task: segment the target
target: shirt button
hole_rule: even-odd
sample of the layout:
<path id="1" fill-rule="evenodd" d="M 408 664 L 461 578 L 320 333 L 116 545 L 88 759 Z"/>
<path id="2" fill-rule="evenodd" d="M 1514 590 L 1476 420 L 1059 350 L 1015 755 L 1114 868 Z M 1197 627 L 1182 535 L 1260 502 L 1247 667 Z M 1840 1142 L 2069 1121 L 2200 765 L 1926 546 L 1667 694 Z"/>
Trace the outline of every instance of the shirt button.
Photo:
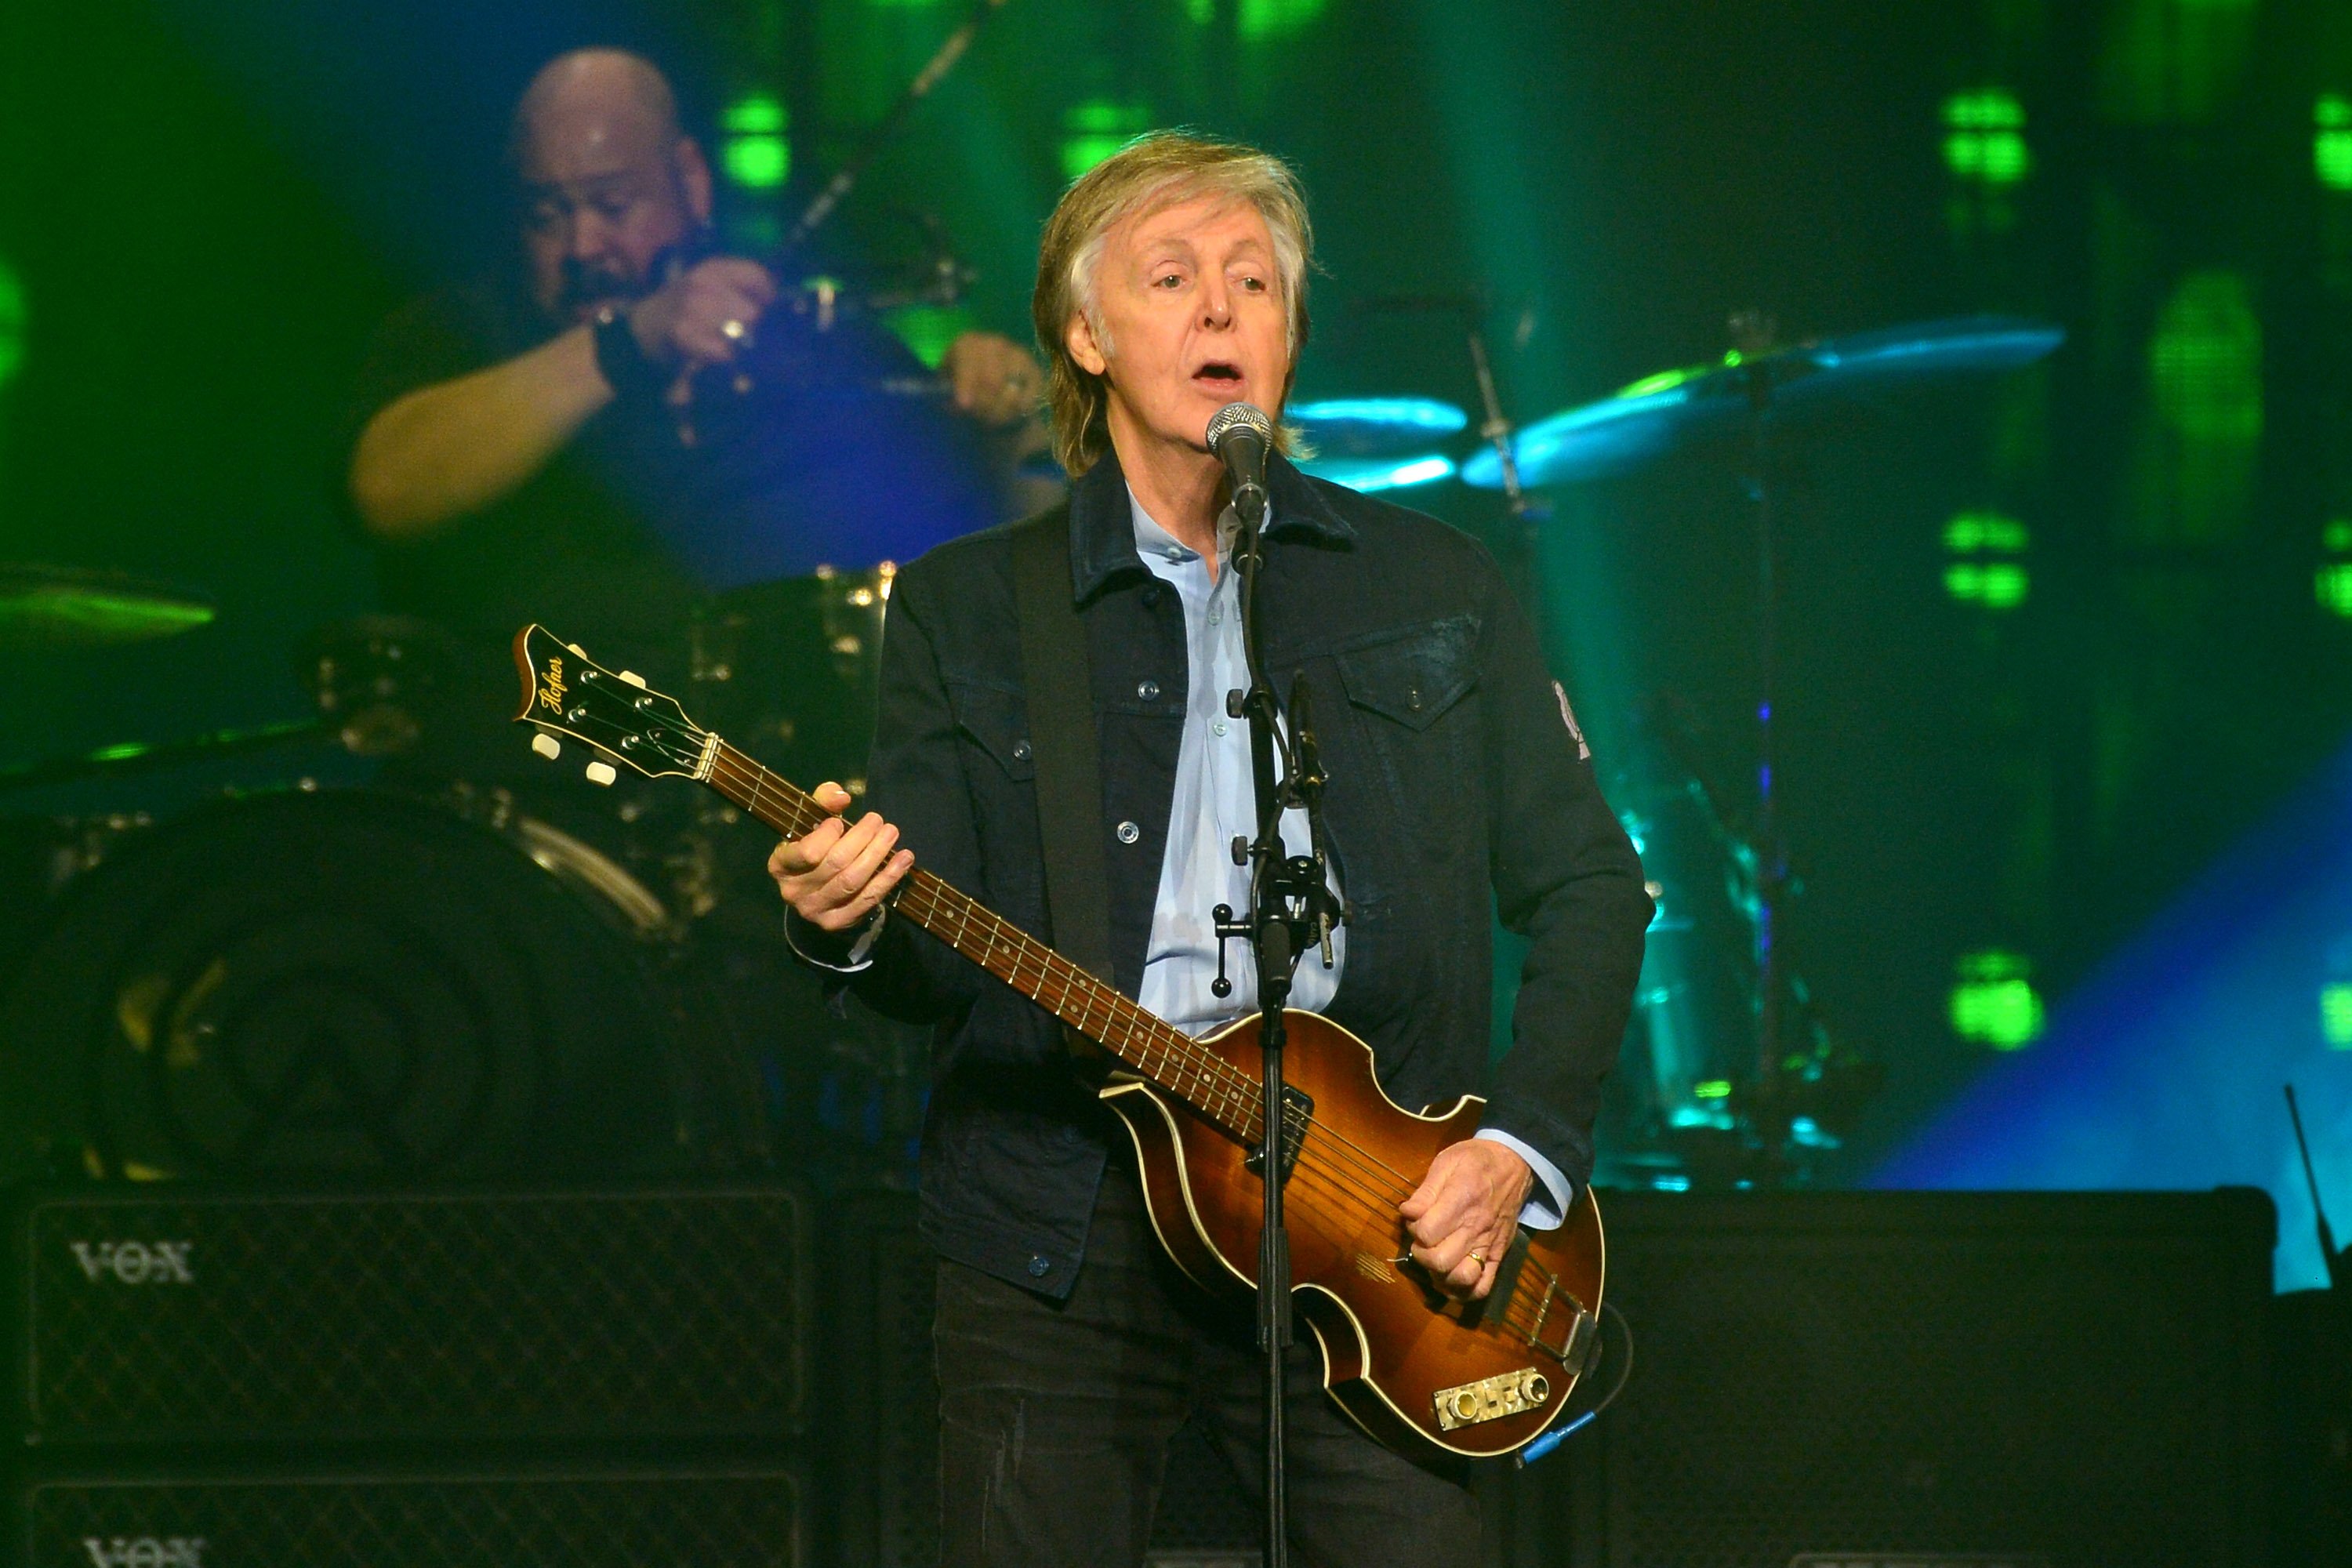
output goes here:
<path id="1" fill-rule="evenodd" d="M 1212 609 L 1208 616 L 1208 621 L 1211 626 L 1220 625 L 1222 620 L 1222 611 L 1217 609 Z"/>
<path id="2" fill-rule="evenodd" d="M 1049 1272 L 1052 1265 L 1049 1259 L 1042 1255 L 1034 1255 L 1028 1262 L 1027 1270 L 1032 1278 L 1042 1278 Z"/>
<path id="3" fill-rule="evenodd" d="M 1160 688 L 1155 680 L 1146 679 L 1139 683 L 1136 689 L 1138 697 L 1142 700 L 1149 701 L 1156 700 L 1160 693 Z"/>
<path id="4" fill-rule="evenodd" d="M 1165 558 L 1171 562 L 1181 562 L 1186 558 L 1188 552 L 1182 546 L 1171 545 L 1164 550 Z"/>
<path id="5" fill-rule="evenodd" d="M 1218 737 L 1224 737 L 1228 732 L 1228 725 L 1226 721 L 1220 720 L 1213 722 L 1212 729 L 1214 735 Z"/>
<path id="6" fill-rule="evenodd" d="M 1017 761 L 1028 761 L 1034 752 L 1030 741 L 1024 739 L 1016 742 L 1013 748 L 1013 756 Z"/>
<path id="7" fill-rule="evenodd" d="M 1123 845 L 1133 845 L 1139 841 L 1140 835 L 1139 827 L 1135 822 L 1129 820 L 1118 823 L 1115 830 L 1118 838 Z"/>

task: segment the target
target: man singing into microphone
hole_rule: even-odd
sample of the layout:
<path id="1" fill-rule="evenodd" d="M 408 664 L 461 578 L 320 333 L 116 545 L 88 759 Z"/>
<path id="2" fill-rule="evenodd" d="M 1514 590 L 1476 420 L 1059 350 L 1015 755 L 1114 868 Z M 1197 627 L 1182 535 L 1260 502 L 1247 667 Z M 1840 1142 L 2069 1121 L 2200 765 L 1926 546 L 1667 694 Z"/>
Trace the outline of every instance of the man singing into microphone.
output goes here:
<path id="1" fill-rule="evenodd" d="M 1129 1148 L 1073 1069 L 1051 1018 L 880 905 L 915 859 L 1032 932 L 1048 930 L 1041 854 L 1045 835 L 1097 833 L 1104 847 L 1116 984 L 1151 1011 L 1197 1035 L 1256 1008 L 1247 956 L 1221 998 L 1212 909 L 1248 900 L 1229 846 L 1255 828 L 1247 723 L 1227 717 L 1226 691 L 1245 683 L 1226 472 L 1204 437 L 1211 416 L 1237 401 L 1279 415 L 1307 333 L 1307 216 L 1287 168 L 1250 149 L 1167 132 L 1139 140 L 1072 184 L 1045 226 L 1033 307 L 1071 500 L 1045 526 L 1066 530 L 1100 738 L 1101 821 L 1038 821 L 1008 529 L 942 545 L 902 573 L 891 609 L 867 816 L 827 824 L 772 855 L 793 944 L 889 1013 L 936 1024 L 933 1094 L 922 1148 L 922 1228 L 939 1255 L 937 1363 L 941 1384 L 943 1528 L 949 1563 L 1136 1564 L 1143 1557 L 1170 1436 L 1196 1415 L 1248 1486 L 1259 1479 L 1260 1369 L 1250 1324 L 1184 1281 L 1155 1245 Z M 1494 562 L 1476 543 L 1433 519 L 1313 479 L 1275 457 L 1259 595 L 1263 646 L 1276 691 L 1301 671 L 1317 700 L 1334 871 L 1352 911 L 1328 966 L 1309 951 L 1290 1005 L 1324 1013 L 1370 1044 L 1391 1098 L 1411 1108 L 1484 1089 L 1490 1098 L 1479 1135 L 1444 1150 L 1400 1211 L 1413 1258 L 1440 1289 L 1484 1296 L 1517 1224 L 1555 1226 L 1591 1167 L 1595 1101 L 1628 1014 L 1651 908 L 1633 850 L 1601 795 L 1568 705 Z M 1294 1354 L 1288 1459 L 1293 1534 L 1307 1561 L 1351 1565 L 1478 1562 L 1480 1518 L 1460 1475 L 1436 1474 L 1377 1446 L 1321 1394 L 1312 1352 Z M 1529 939 L 1509 1052 L 1488 1070 L 1491 921 Z M 1294 855 L 1308 847 L 1297 814 L 1285 826 Z"/>

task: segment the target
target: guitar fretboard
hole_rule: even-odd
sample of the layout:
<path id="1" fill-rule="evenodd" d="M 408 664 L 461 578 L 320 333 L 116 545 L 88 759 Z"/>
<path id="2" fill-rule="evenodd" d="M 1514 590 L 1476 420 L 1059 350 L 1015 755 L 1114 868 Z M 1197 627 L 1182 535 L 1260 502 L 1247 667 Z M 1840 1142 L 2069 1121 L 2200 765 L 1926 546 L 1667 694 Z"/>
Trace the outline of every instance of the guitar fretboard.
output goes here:
<path id="1" fill-rule="evenodd" d="M 893 906 L 896 915 L 908 919 L 1108 1051 L 1127 1067 L 1182 1100 L 1230 1134 L 1253 1146 L 1261 1137 L 1257 1083 L 1186 1035 L 919 866 L 901 883 Z M 807 794 L 721 741 L 716 746 L 707 784 L 785 837 L 798 837 L 820 825 L 827 816 Z"/>

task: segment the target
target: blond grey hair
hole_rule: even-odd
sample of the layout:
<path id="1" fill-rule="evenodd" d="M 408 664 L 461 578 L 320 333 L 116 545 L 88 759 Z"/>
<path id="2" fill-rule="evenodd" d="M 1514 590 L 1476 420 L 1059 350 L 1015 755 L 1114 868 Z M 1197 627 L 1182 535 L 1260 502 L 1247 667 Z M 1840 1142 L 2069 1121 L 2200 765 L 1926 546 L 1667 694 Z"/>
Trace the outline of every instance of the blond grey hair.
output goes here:
<path id="1" fill-rule="evenodd" d="M 1160 131 L 1139 137 L 1069 184 L 1045 226 L 1033 302 L 1033 322 L 1049 370 L 1047 396 L 1056 459 L 1074 479 L 1093 466 L 1108 447 L 1108 382 L 1078 363 L 1066 344 L 1069 322 L 1082 316 L 1106 349 L 1108 342 L 1097 304 L 1097 274 L 1108 236 L 1119 224 L 1210 195 L 1252 205 L 1267 224 L 1285 303 L 1292 363 L 1308 337 L 1307 276 L 1312 261 L 1312 233 L 1303 195 L 1294 174 L 1278 157 L 1249 147 L 1181 131 Z M 1277 426 L 1276 449 L 1288 452 L 1296 447 L 1295 434 Z"/>

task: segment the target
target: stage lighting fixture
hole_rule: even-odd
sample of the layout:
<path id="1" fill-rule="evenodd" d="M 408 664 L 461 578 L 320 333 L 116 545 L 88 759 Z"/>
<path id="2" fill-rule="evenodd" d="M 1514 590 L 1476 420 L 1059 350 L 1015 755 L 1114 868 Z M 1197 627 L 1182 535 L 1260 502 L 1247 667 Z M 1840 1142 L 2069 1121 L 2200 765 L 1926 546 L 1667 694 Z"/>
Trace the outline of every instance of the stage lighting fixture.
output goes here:
<path id="1" fill-rule="evenodd" d="M 790 174 L 790 145 L 787 138 L 788 116 L 782 101 L 769 93 L 751 93 L 730 103 L 722 113 L 720 160 L 724 174 L 734 184 L 751 189 L 768 189 L 783 184 Z"/>
<path id="2" fill-rule="evenodd" d="M 2314 160 L 2315 174 L 2322 184 L 2336 191 L 2352 192 L 2352 99 L 2341 93 L 2321 94 L 2315 105 Z"/>
<path id="3" fill-rule="evenodd" d="M 2004 612 L 2021 605 L 2030 594 L 2030 572 L 2020 559 L 2029 542 L 2029 531 L 2020 521 L 1991 511 L 1972 510 L 1957 514 L 1945 525 L 1944 542 L 1950 559 L 1944 569 L 1944 587 L 1952 600 Z"/>
<path id="4" fill-rule="evenodd" d="M 2024 136 L 2025 114 L 2020 100 L 2003 89 L 1990 88 L 1950 96 L 1943 104 L 1944 140 L 1943 152 L 1947 165 L 1957 177 L 1994 186 L 2019 184 L 2031 171 L 2032 156 Z"/>
<path id="5" fill-rule="evenodd" d="M 1097 99 L 1076 105 L 1066 111 L 1064 118 L 1065 135 L 1060 147 L 1064 178 L 1073 182 L 1119 150 L 1129 141 L 1152 127 L 1151 113 L 1145 105 Z"/>
<path id="6" fill-rule="evenodd" d="M 2043 1002 L 2030 982 L 2031 964 L 2022 955 L 1996 949 L 1964 955 L 1956 962 L 1956 982 L 1949 997 L 1949 1017 L 1955 1033 L 2002 1051 L 2020 1049 L 2040 1037 L 2044 1022 Z"/>

